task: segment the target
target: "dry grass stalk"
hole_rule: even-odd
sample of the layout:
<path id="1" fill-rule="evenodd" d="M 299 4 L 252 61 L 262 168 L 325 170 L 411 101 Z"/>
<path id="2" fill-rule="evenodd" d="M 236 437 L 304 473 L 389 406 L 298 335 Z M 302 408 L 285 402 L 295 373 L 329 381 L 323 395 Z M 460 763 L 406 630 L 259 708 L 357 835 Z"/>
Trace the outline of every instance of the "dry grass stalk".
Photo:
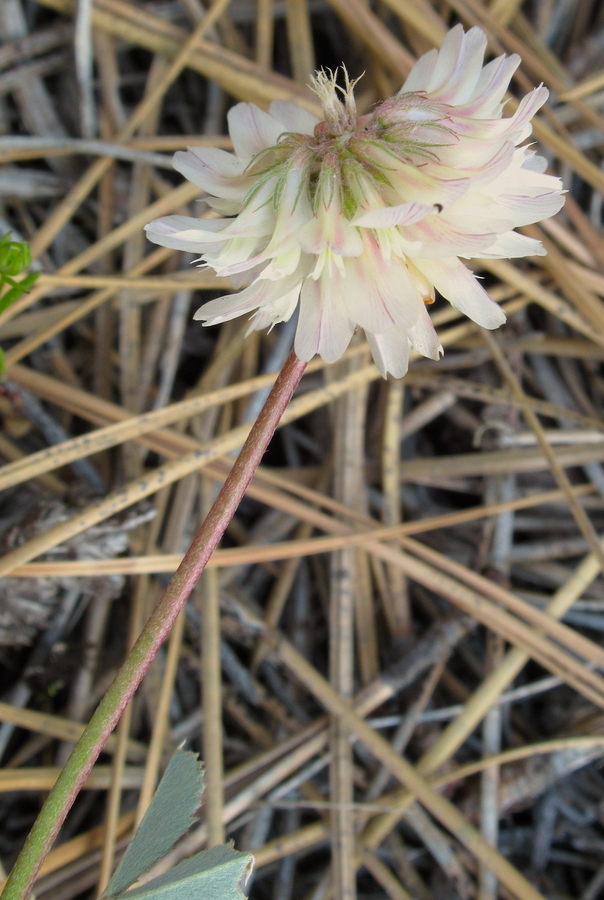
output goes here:
<path id="1" fill-rule="evenodd" d="M 353 896 L 356 890 L 402 899 L 458 895 L 493 900 L 498 891 L 527 900 L 541 896 L 526 879 L 532 861 L 516 849 L 508 862 L 502 857 L 520 827 L 513 805 L 565 793 L 557 818 L 565 859 L 536 820 L 534 859 L 551 859 L 537 882 L 559 896 L 594 900 L 600 874 L 587 846 L 599 836 L 594 819 L 572 836 L 563 809 L 572 807 L 586 821 L 585 791 L 594 807 L 602 800 L 593 761 L 603 758 L 602 585 L 604 354 L 604 243 L 602 237 L 602 74 L 590 48 L 604 27 L 598 4 L 579 4 L 562 15 L 552 2 L 389 0 L 375 7 L 358 0 L 170 2 L 40 0 L 27 20 L 21 0 L 7 0 L 0 21 L 8 39 L 0 50 L 0 125 L 17 133 L 0 136 L 0 157 L 16 193 L 0 196 L 0 221 L 28 237 L 43 272 L 35 288 L 0 317 L 8 377 L 1 394 L 0 522 L 7 549 L 0 570 L 22 613 L 28 602 L 25 579 L 66 579 L 84 607 L 92 578 L 128 576 L 128 590 L 108 612 L 111 632 L 131 644 L 166 572 L 174 570 L 200 509 L 199 493 L 222 481 L 248 428 L 245 416 L 275 377 L 270 363 L 285 338 L 223 326 L 220 337 L 186 326 L 194 302 L 233 287 L 169 250 L 148 250 L 141 225 L 163 213 L 197 214 L 199 190 L 170 178 L 168 152 L 191 145 L 230 148 L 224 117 L 232 98 L 260 104 L 286 98 L 318 111 L 307 85 L 313 67 L 345 60 L 353 76 L 365 70 L 362 111 L 397 88 L 419 53 L 438 45 L 454 20 L 484 28 L 492 54 L 518 52 L 524 60 L 512 86 L 516 94 L 543 80 L 553 95 L 533 131 L 570 193 L 560 216 L 526 232 L 545 241 L 549 256 L 531 261 L 479 260 L 475 268 L 510 320 L 495 342 L 449 307 L 432 313 L 447 355 L 438 365 L 415 358 L 405 384 L 381 385 L 360 339 L 337 372 L 315 360 L 285 422 L 201 588 L 197 606 L 179 620 L 161 668 L 155 665 L 108 747 L 113 766 L 97 765 L 89 786 L 108 794 L 75 814 L 92 817 L 48 857 L 40 894 L 68 900 L 106 882 L 133 820 L 133 789 L 146 807 L 169 748 L 184 739 L 205 755 L 210 786 L 206 817 L 164 862 L 166 866 L 205 844 L 259 837 L 257 891 L 280 900 Z M 37 640 L 43 675 L 59 698 L 47 697 L 17 656 L 1 658 L 15 690 L 0 702 L 3 816 L 14 816 L 10 791 L 45 790 L 54 780 L 61 742 L 72 742 L 121 652 L 102 632 L 100 600 L 83 626 L 65 621 L 44 653 L 45 631 Z M 68 559 L 55 555 L 63 542 L 150 496 L 156 518 L 131 535 L 129 552 L 114 558 Z M 14 509 L 40 510 L 41 497 L 84 494 L 67 520 L 37 535 Z M 27 389 L 69 437 L 53 445 L 18 406 L 19 390 Z M 104 497 L 86 495 L 74 464 L 90 463 L 108 486 Z M 75 652 L 88 633 L 100 662 Z M 57 662 L 63 642 L 75 660 L 66 675 Z M 471 827 L 481 806 L 474 776 L 483 778 L 481 834 Z M 76 20 L 76 75 L 67 67 Z M 491 489 L 500 477 L 515 489 L 505 494 Z M 30 194 L 46 178 L 48 195 Z M 418 796 L 435 821 L 412 805 Z M 333 788 L 325 780 L 331 752 Z M 408 672 L 390 662 L 406 657 Z M 67 79 L 80 89 L 68 98 Z M 391 772 L 404 786 L 392 791 Z"/>

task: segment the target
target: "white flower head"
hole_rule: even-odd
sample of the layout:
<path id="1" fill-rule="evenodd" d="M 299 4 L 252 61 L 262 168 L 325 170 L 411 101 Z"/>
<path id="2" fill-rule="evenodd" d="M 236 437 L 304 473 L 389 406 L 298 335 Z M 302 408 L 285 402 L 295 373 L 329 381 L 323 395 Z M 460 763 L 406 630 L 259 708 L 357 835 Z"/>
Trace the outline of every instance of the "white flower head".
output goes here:
<path id="1" fill-rule="evenodd" d="M 447 34 L 440 49 L 430 51 L 418 60 L 398 94 L 359 118 L 350 79 L 344 70 L 345 87 L 337 86 L 335 73 L 319 71 L 311 84 L 324 109 L 323 122 L 290 101 L 274 101 L 267 113 L 247 102 L 234 106 L 227 117 L 235 154 L 213 148 L 194 147 L 174 155 L 174 168 L 210 195 L 205 201 L 222 217 L 207 220 L 172 215 L 146 225 L 148 239 L 164 246 L 194 252 L 220 275 L 247 279 L 248 288 L 204 304 L 195 316 L 209 326 L 251 313 L 250 331 L 288 320 L 300 303 L 294 352 L 306 362 L 318 352 L 328 363 L 337 360 L 346 349 L 357 325 L 364 329 L 376 363 L 382 374 L 405 375 L 411 348 L 435 360 L 442 350 L 426 309 L 436 290 L 455 307 L 483 327 L 496 329 L 506 318 L 461 259 L 518 257 L 545 254 L 541 243 L 513 230 L 554 215 L 564 203 L 560 180 L 545 173 L 546 162 L 528 146 L 519 146 L 531 133 L 530 119 L 548 98 L 542 85 L 522 99 L 514 116 L 502 119 L 502 99 L 520 58 L 502 56 L 483 66 L 487 40 L 481 29 L 457 26 Z"/>

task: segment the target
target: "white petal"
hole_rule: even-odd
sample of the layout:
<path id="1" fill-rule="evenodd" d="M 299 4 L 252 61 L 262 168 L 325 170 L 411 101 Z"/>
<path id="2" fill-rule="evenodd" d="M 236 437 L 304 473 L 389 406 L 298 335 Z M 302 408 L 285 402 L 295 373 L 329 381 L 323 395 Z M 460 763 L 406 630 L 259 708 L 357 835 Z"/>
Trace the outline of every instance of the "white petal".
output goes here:
<path id="1" fill-rule="evenodd" d="M 396 378 L 401 378 L 407 373 L 410 349 L 409 339 L 404 329 L 394 327 L 382 334 L 374 334 L 368 331 L 366 335 L 374 362 L 384 379 L 389 372 Z"/>
<path id="2" fill-rule="evenodd" d="M 241 208 L 241 200 L 236 200 L 226 199 L 215 197 L 205 196 L 203 202 L 205 203 L 215 212 L 219 214 L 222 217 L 232 218 L 238 214 Z"/>
<path id="3" fill-rule="evenodd" d="M 220 237 L 220 233 L 229 221 L 222 219 L 204 220 L 186 216 L 171 215 L 153 221 L 144 226 L 147 238 L 154 243 L 173 249 L 178 249 L 190 252 L 201 253 L 215 241 L 222 241 L 226 239 Z"/>
<path id="4" fill-rule="evenodd" d="M 265 215 L 273 228 L 276 215 L 273 201 L 277 182 L 277 177 L 273 176 L 264 181 L 257 182 L 255 190 L 251 191 L 240 213 L 235 221 L 239 223 L 246 221 L 247 224 L 253 228 L 259 219 Z"/>
<path id="5" fill-rule="evenodd" d="M 444 352 L 435 329 L 425 306 L 423 306 L 417 322 L 409 331 L 409 338 L 415 350 L 422 355 L 431 359 L 437 360 Z"/>
<path id="6" fill-rule="evenodd" d="M 204 304 L 194 315 L 194 319 L 203 321 L 207 325 L 219 324 L 253 311 L 262 306 L 277 307 L 282 298 L 287 298 L 290 292 L 295 289 L 296 285 L 295 279 L 285 278 L 279 282 L 267 281 L 257 281 L 237 294 L 226 295 Z"/>
<path id="7" fill-rule="evenodd" d="M 319 255 L 328 250 L 339 256 L 351 257 L 360 255 L 363 251 L 364 247 L 363 241 L 357 228 L 347 220 L 341 210 L 340 201 L 339 186 L 337 183 L 330 198 L 319 197 L 317 212 L 299 232 L 297 238 L 304 252 L 310 254 Z"/>
<path id="8" fill-rule="evenodd" d="M 276 144 L 280 136 L 285 130 L 281 121 L 253 104 L 249 103 L 239 103 L 230 109 L 227 116 L 229 132 L 236 155 L 244 160 L 249 160 L 263 150 Z"/>
<path id="9" fill-rule="evenodd" d="M 531 256 L 543 256 L 548 254 L 540 241 L 518 233 L 514 231 L 511 231 L 498 236 L 494 243 L 489 246 L 482 254 L 482 258 L 489 259 L 498 259 L 515 258 Z"/>
<path id="10" fill-rule="evenodd" d="M 438 49 L 432 49 L 421 56 L 412 68 L 406 80 L 398 93 L 399 96 L 406 92 L 426 91 L 428 83 L 438 59 Z"/>
<path id="11" fill-rule="evenodd" d="M 286 252 L 278 256 L 274 256 L 270 264 L 265 268 L 260 277 L 272 280 L 277 280 L 294 272 L 300 263 L 301 249 L 299 245 L 294 245 Z"/>
<path id="12" fill-rule="evenodd" d="M 202 189 L 216 196 L 241 201 L 249 189 L 251 184 L 249 177 L 244 175 L 245 164 L 234 155 L 218 148 L 206 147 L 191 147 L 185 152 L 179 151 L 174 154 L 172 166 L 188 180 Z"/>
<path id="13" fill-rule="evenodd" d="M 281 297 L 273 303 L 259 307 L 252 319 L 248 333 L 254 330 L 262 330 L 266 328 L 271 328 L 280 322 L 289 321 L 295 310 L 299 300 L 301 284 L 297 284 L 294 289 Z"/>
<path id="14" fill-rule="evenodd" d="M 414 263 L 444 297 L 457 309 L 479 325 L 488 329 L 497 328 L 505 322 L 506 318 L 501 308 L 489 296 L 479 283 L 474 275 L 456 258 L 445 259 L 413 259 Z"/>
<path id="15" fill-rule="evenodd" d="M 211 250 L 206 249 L 204 253 L 204 259 L 219 275 L 228 277 L 245 272 L 250 278 L 250 273 L 262 263 L 266 263 L 266 255 L 262 247 L 262 239 L 242 237 L 235 237 L 221 247 L 215 247 Z"/>
<path id="16" fill-rule="evenodd" d="M 454 71 L 457 60 L 462 47 L 464 36 L 463 26 L 459 24 L 447 32 L 438 51 L 438 58 L 426 88 L 429 94 L 439 87 L 449 79 Z"/>
<path id="17" fill-rule="evenodd" d="M 308 195 L 304 171 L 297 168 L 292 168 L 285 178 L 277 209 L 274 213 L 273 237 L 267 249 L 268 253 L 278 252 L 282 245 L 291 235 L 295 234 L 314 218 Z"/>
<path id="18" fill-rule="evenodd" d="M 330 295 L 329 285 L 323 286 L 320 280 L 307 279 L 302 286 L 300 305 L 300 312 L 294 347 L 296 355 L 303 361 L 309 361 L 318 352 L 326 362 L 334 362 L 342 356 L 346 349 L 354 332 L 354 324 L 349 321 L 339 306 L 337 299 Z"/>
<path id="19" fill-rule="evenodd" d="M 525 157 L 522 164 L 522 168 L 534 172 L 545 175 L 548 163 L 546 158 L 537 155 L 535 151 L 528 147 L 521 148 L 525 151 Z"/>
<path id="20" fill-rule="evenodd" d="M 365 212 L 353 220 L 355 225 L 362 227 L 377 228 L 388 228 L 401 225 L 410 225 L 416 223 L 430 214 L 436 212 L 436 207 L 415 202 L 411 202 L 394 206 L 377 209 Z"/>
<path id="21" fill-rule="evenodd" d="M 312 135 L 315 127 L 320 121 L 318 118 L 292 101 L 284 100 L 275 100 L 270 105 L 269 109 L 271 114 L 276 118 L 280 120 L 284 127 L 284 131 Z"/>

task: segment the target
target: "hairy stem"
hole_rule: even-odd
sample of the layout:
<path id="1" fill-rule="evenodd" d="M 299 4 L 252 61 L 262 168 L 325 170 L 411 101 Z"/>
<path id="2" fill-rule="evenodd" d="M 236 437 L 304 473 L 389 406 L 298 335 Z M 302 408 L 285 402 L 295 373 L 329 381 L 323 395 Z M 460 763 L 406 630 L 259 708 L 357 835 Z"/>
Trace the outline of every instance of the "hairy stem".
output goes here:
<path id="1" fill-rule="evenodd" d="M 192 591 L 237 508 L 256 470 L 306 367 L 292 352 L 276 381 L 231 471 L 209 513 L 133 648 L 98 707 L 50 793 L 14 866 L 2 893 L 2 900 L 24 900 L 28 897 L 40 868 L 77 795 L 115 726 Z"/>

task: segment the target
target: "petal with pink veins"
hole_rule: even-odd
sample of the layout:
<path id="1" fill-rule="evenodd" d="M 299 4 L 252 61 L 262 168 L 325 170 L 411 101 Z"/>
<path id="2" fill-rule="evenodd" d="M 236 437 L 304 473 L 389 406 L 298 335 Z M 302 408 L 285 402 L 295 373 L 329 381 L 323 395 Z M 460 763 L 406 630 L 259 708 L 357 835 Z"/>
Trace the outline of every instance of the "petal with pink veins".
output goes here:
<path id="1" fill-rule="evenodd" d="M 436 206 L 430 206 L 416 202 L 412 202 L 368 211 L 364 212 L 353 220 L 353 225 L 370 228 L 389 228 L 401 225 L 411 225 L 437 211 Z"/>
<path id="2" fill-rule="evenodd" d="M 507 125 L 507 130 L 515 135 L 515 143 L 518 144 L 529 136 L 533 130 L 530 122 L 533 117 L 545 103 L 549 96 L 549 92 L 547 88 L 542 85 L 523 97 L 520 102 L 516 111 L 510 119 L 503 120 Z"/>
<path id="3" fill-rule="evenodd" d="M 427 205 L 449 206 L 465 193 L 471 184 L 471 178 L 460 178 L 453 180 L 440 179 L 436 174 L 432 174 L 426 171 L 427 167 L 422 168 L 400 162 L 380 147 L 372 145 L 363 145 L 362 151 L 364 158 L 371 164 L 375 165 L 396 192 L 401 202 L 416 202 Z M 439 170 L 434 166 L 434 173 Z"/>
<path id="4" fill-rule="evenodd" d="M 473 256 L 480 255 L 481 251 L 492 243 L 496 236 L 494 228 L 489 232 L 484 233 L 479 230 L 475 233 L 469 233 L 460 223 L 459 227 L 455 227 L 455 220 L 447 221 L 444 217 L 432 216 L 409 228 L 402 227 L 401 232 L 404 238 L 410 241 L 422 242 L 422 248 L 418 255 L 428 258 L 446 258 L 454 255 Z M 469 220 L 466 227 L 471 228 L 473 223 Z M 506 223 L 507 229 L 514 223 Z M 493 219 L 488 223 L 493 226 Z M 478 222 L 478 230 L 482 223 Z"/>
<path id="5" fill-rule="evenodd" d="M 422 303 L 404 265 L 397 261 L 387 262 L 382 257 L 376 242 L 369 244 L 369 237 L 365 242 L 370 245 L 363 256 L 345 260 L 345 276 L 339 282 L 334 278 L 331 290 L 340 295 L 347 310 L 349 318 L 366 330 L 378 333 L 385 332 L 394 325 L 410 328 L 417 320 Z"/>
<path id="6" fill-rule="evenodd" d="M 502 56 L 493 60 L 485 66 L 483 70 L 473 93 L 460 110 L 463 115 L 479 118 L 497 118 L 501 113 L 501 102 L 513 75 L 520 64 L 522 58 L 517 54 L 513 54 L 508 57 Z"/>
<path id="7" fill-rule="evenodd" d="M 549 218 L 559 212 L 565 201 L 565 195 L 557 192 L 550 192 L 536 196 L 518 195 L 509 194 L 500 195 L 497 199 L 497 203 L 503 214 L 508 215 L 513 221 L 515 227 L 531 224 Z"/>

